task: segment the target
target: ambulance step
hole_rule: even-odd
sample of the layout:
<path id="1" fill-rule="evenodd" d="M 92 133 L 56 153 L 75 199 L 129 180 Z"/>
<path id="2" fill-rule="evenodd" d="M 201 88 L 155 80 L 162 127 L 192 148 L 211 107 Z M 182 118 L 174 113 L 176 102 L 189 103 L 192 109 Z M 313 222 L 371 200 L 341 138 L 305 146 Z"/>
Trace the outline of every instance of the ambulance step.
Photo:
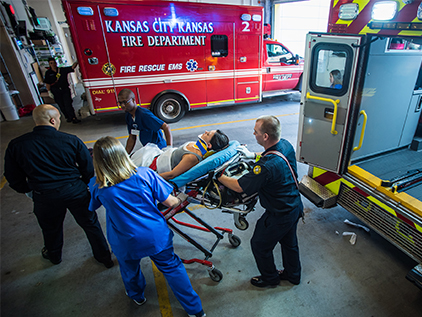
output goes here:
<path id="1" fill-rule="evenodd" d="M 406 278 L 407 279 L 415 284 L 418 288 L 422 290 L 422 265 L 420 264 L 419 264 L 412 269 L 412 270 L 407 273 Z"/>
<path id="2" fill-rule="evenodd" d="M 318 207 L 323 208 L 330 208 L 336 206 L 337 199 L 337 195 L 332 192 L 323 186 L 307 175 L 304 176 L 299 184 L 299 192 Z"/>

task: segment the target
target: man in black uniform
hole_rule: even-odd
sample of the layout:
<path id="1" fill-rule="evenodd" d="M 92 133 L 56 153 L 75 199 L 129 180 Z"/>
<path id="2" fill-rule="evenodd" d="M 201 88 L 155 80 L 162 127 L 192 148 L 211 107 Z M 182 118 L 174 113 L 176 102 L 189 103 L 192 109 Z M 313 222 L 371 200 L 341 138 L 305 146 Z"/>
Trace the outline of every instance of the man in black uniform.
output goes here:
<path id="1" fill-rule="evenodd" d="M 46 72 L 44 81 L 50 96 L 53 98 L 66 118 L 67 122 L 79 123 L 81 121 L 77 119 L 74 111 L 72 98 L 68 80 L 68 74 L 74 71 L 78 64 L 76 61 L 72 66 L 64 67 L 58 67 L 55 59 L 50 57 L 48 60 L 50 68 Z"/>
<path id="2" fill-rule="evenodd" d="M 252 251 L 261 275 L 251 278 L 251 284 L 257 287 L 276 287 L 281 280 L 287 280 L 293 284 L 300 284 L 301 268 L 297 237 L 296 233 L 298 220 L 303 214 L 303 207 L 297 184 L 297 169 L 294 149 L 288 141 L 281 138 L 281 128 L 279 120 L 273 116 L 263 116 L 257 119 L 254 130 L 254 134 L 257 141 L 266 150 L 260 155 L 250 152 L 244 147 L 238 148 L 246 158 L 259 158 L 250 172 L 239 179 L 232 178 L 222 175 L 217 179 L 225 186 L 237 192 L 244 192 L 249 195 L 258 192 L 261 205 L 265 208 L 265 212 L 257 222 L 251 242 Z M 274 261 L 273 251 L 278 242 L 280 243 L 284 270 L 277 271 Z"/>
<path id="3" fill-rule="evenodd" d="M 94 173 L 92 160 L 88 150 L 81 140 L 75 136 L 57 131 L 60 126 L 60 114 L 56 108 L 51 105 L 40 105 L 34 109 L 33 116 L 36 126 L 32 132 L 23 135 L 11 141 L 6 151 L 5 159 L 4 174 L 9 183 L 10 187 L 20 193 L 25 193 L 33 199 L 34 205 L 34 213 L 42 230 L 44 239 L 43 257 L 50 260 L 54 264 L 59 264 L 62 259 L 63 233 L 63 223 L 67 208 L 71 212 L 78 224 L 83 228 L 91 245 L 95 259 L 109 268 L 114 265 L 107 242 L 95 212 L 89 210 L 90 195 L 87 186 Z"/>

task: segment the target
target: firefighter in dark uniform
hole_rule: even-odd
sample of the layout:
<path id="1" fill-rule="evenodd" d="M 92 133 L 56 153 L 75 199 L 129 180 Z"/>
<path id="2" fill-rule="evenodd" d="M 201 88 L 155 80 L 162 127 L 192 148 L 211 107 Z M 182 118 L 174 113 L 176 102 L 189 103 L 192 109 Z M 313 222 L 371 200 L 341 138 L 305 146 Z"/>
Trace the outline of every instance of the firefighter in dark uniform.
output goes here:
<path id="1" fill-rule="evenodd" d="M 261 275 L 251 278 L 251 284 L 257 287 L 276 287 L 282 279 L 296 285 L 300 283 L 301 269 L 297 236 L 297 224 L 299 219 L 303 214 L 303 207 L 297 184 L 297 169 L 294 149 L 288 141 L 281 138 L 281 128 L 279 120 L 273 116 L 263 116 L 257 119 L 254 130 L 254 134 L 257 141 L 266 150 L 260 155 L 249 151 L 244 147 L 237 148 L 247 158 L 258 158 L 252 171 L 238 179 L 233 178 L 223 175 L 217 176 L 219 181 L 227 187 L 237 192 L 244 192 L 249 195 L 258 192 L 261 205 L 265 208 L 265 212 L 257 222 L 251 242 L 252 251 Z M 273 250 L 280 242 L 284 269 L 278 271 L 274 262 Z M 280 152 L 284 157 L 279 156 Z"/>

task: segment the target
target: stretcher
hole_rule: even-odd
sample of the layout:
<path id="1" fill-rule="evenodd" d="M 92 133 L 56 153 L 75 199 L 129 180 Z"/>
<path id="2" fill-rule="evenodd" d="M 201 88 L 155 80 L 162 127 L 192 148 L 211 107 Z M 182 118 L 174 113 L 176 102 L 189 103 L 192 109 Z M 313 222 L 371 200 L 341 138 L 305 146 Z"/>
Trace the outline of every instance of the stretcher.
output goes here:
<path id="1" fill-rule="evenodd" d="M 215 179 L 215 175 L 223 170 L 226 176 L 239 177 L 250 171 L 252 167 L 248 162 L 244 162 L 236 149 L 240 144 L 236 141 L 231 141 L 228 148 L 210 156 L 202 161 L 187 172 L 175 178 L 171 182 L 175 189 L 175 194 L 181 191 L 187 193 L 188 199 L 175 208 L 170 208 L 163 212 L 164 217 L 165 217 L 170 228 L 191 244 L 204 253 L 205 258 L 202 260 L 197 258 L 189 259 L 182 259 L 184 264 L 198 263 L 207 266 L 208 272 L 212 280 L 217 282 L 221 281 L 223 274 L 209 260 L 212 256 L 213 252 L 226 233 L 227 233 L 230 244 L 236 248 L 241 244 L 241 240 L 238 236 L 234 235 L 232 229 L 217 227 L 213 227 L 200 218 L 192 211 L 187 208 L 190 203 L 199 203 L 209 209 L 220 209 L 224 212 L 233 213 L 235 225 L 239 230 L 246 230 L 248 227 L 248 223 L 245 218 L 248 213 L 253 211 L 258 199 L 257 194 L 249 196 L 245 194 L 236 193 L 223 186 Z M 186 227 L 210 233 L 215 235 L 216 239 L 211 248 L 207 249 L 185 232 L 180 229 L 180 225 Z M 200 225 L 197 225 L 177 220 L 175 216 L 183 211 Z"/>

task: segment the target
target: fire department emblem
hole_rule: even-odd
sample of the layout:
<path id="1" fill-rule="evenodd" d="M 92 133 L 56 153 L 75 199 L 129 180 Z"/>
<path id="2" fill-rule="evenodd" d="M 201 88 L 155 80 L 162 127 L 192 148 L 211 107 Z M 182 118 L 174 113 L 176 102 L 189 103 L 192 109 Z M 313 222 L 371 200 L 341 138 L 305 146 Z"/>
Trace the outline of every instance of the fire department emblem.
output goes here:
<path id="1" fill-rule="evenodd" d="M 257 175 L 261 173 L 261 166 L 257 165 L 253 168 L 254 175 L 255 174 Z"/>
<path id="2" fill-rule="evenodd" d="M 196 70 L 197 70 L 198 66 L 198 65 L 197 61 L 196 61 L 192 59 L 190 59 L 186 64 L 187 69 L 192 72 Z"/>
<path id="3" fill-rule="evenodd" d="M 103 65 L 102 70 L 106 75 L 110 76 L 114 75 L 114 74 L 116 71 L 116 69 L 114 65 L 110 63 L 107 63 Z"/>

